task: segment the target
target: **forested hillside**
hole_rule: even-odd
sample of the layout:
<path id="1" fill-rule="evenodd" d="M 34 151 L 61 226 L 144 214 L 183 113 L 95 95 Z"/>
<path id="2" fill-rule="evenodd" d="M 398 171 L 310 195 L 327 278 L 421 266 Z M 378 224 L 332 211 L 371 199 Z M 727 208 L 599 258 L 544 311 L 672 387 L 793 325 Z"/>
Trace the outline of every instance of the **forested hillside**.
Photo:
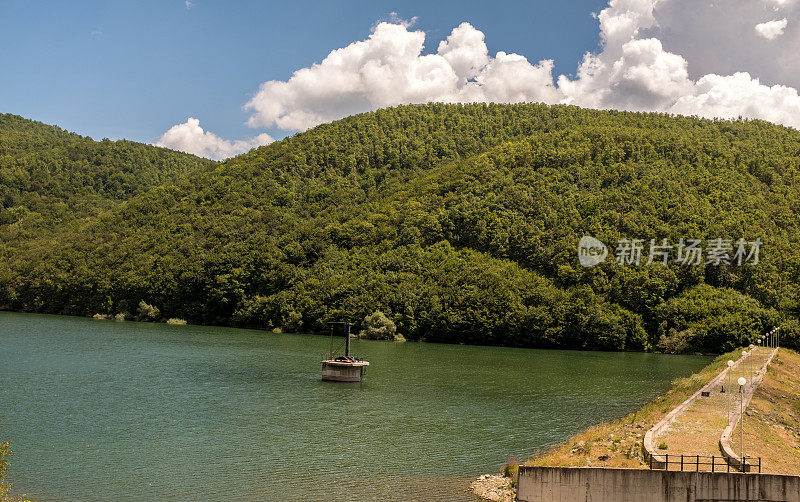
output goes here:
<path id="1" fill-rule="evenodd" d="M 386 109 L 323 125 L 204 170 L 187 169 L 174 185 L 124 193 L 136 196 L 99 216 L 77 220 L 4 245 L 0 276 L 0 304 L 8 309 L 81 315 L 124 312 L 134 315 L 141 300 L 160 309 L 160 317 L 182 317 L 191 322 L 299 331 L 322 331 L 327 320 L 360 320 L 378 309 L 388 315 L 407 339 L 543 347 L 720 352 L 746 342 L 775 325 L 784 325 L 784 341 L 797 347 L 800 306 L 800 132 L 760 121 L 721 121 L 540 105 L 430 105 Z M 674 262 L 622 266 L 613 262 L 614 245 L 622 238 L 677 242 L 684 239 L 762 239 L 759 263 L 686 265 Z M 609 244 L 611 256 L 599 266 L 584 268 L 578 263 L 577 244 L 585 234 Z"/>
<path id="2" fill-rule="evenodd" d="M 129 141 L 94 140 L 47 125 L 10 114 L 0 114 L 0 227 L 15 224 L 19 228 L 37 228 L 63 224 L 65 221 L 96 214 L 149 189 L 171 181 L 177 175 L 212 166 L 212 162 L 191 155 Z"/>

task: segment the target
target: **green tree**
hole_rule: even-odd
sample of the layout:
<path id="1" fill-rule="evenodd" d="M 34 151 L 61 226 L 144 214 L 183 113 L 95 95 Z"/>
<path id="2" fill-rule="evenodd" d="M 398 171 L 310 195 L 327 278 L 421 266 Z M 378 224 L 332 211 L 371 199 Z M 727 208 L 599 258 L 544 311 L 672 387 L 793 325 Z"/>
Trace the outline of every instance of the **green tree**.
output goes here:
<path id="1" fill-rule="evenodd" d="M 406 340 L 397 331 L 395 323 L 390 319 L 381 311 L 376 311 L 364 318 L 364 328 L 358 335 L 363 338 L 402 341 Z"/>

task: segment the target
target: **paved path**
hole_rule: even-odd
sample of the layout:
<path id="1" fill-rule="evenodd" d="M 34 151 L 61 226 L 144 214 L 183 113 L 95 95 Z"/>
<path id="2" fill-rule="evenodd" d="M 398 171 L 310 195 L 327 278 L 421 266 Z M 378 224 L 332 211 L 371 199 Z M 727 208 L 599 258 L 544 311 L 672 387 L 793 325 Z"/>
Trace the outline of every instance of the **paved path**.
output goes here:
<path id="1" fill-rule="evenodd" d="M 745 400 L 749 403 L 749 397 L 756 386 L 751 383 L 755 371 L 763 366 L 771 354 L 771 349 L 758 349 L 741 364 L 707 389 L 709 397 L 699 397 L 662 432 L 659 443 L 665 443 L 668 447 L 665 453 L 670 453 L 707 456 L 720 454 L 720 439 L 728 426 L 732 427 L 738 422 L 741 396 L 736 380 L 743 375 L 748 381 L 744 389 L 746 394 Z"/>
<path id="2" fill-rule="evenodd" d="M 742 412 L 747 408 L 754 393 L 765 373 L 769 364 L 776 355 L 778 348 L 772 350 L 768 349 L 757 350 L 754 356 L 756 359 L 757 369 L 745 391 L 739 398 L 740 407 L 734 407 L 730 415 L 727 426 L 723 432 L 719 442 L 719 446 L 723 454 L 728 460 L 730 464 L 738 467 L 746 472 L 750 470 L 749 462 L 742 459 L 740 455 L 735 452 L 731 444 L 731 436 L 737 424 L 740 420 L 742 416 Z M 762 363 L 758 358 L 763 350 L 764 354 L 764 360 Z"/>
<path id="3" fill-rule="evenodd" d="M 736 361 L 730 372 L 727 367 L 709 383 L 673 410 L 646 434 L 644 446 L 648 453 L 653 455 L 654 466 L 663 468 L 666 454 L 673 455 L 700 455 L 704 456 L 721 455 L 720 440 L 728 429 L 732 429 L 738 421 L 741 395 L 736 380 L 743 375 L 748 381 L 744 389 L 745 407 L 758 384 L 760 377 L 753 379 L 766 365 L 774 353 L 774 349 L 758 348 L 752 353 Z M 708 392 L 708 396 L 702 396 L 703 392 Z M 706 466 L 707 471 L 712 466 Z"/>

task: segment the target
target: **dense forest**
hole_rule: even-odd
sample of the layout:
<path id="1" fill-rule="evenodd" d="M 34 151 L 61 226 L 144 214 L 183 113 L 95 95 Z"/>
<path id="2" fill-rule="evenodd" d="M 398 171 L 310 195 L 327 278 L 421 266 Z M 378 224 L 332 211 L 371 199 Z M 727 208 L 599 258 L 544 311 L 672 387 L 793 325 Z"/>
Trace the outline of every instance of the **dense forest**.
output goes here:
<path id="1" fill-rule="evenodd" d="M 62 224 L 70 220 L 98 214 L 121 202 L 162 184 L 171 182 L 176 176 L 200 169 L 211 169 L 214 163 L 191 155 L 128 141 L 98 141 L 11 114 L 0 114 L 0 229 L 38 229 Z"/>
<path id="2" fill-rule="evenodd" d="M 321 332 L 328 320 L 362 320 L 379 310 L 395 322 L 397 333 L 411 340 L 541 347 L 684 352 L 721 352 L 751 341 L 775 325 L 783 326 L 785 343 L 800 349 L 800 131 L 759 121 L 715 121 L 666 115 L 587 110 L 571 106 L 463 104 L 392 107 L 327 124 L 220 163 L 131 142 L 95 141 L 11 116 L 0 116 L 0 192 L 3 198 L 0 257 L 0 306 L 5 309 L 78 315 L 118 314 L 151 319 L 184 318 L 190 322 L 288 331 Z M 718 238 L 735 240 L 762 241 L 758 262 L 688 265 L 674 260 L 645 264 L 650 240 L 701 239 L 705 247 Z M 577 246 L 584 234 L 608 244 L 610 257 L 595 267 L 579 265 Z M 646 258 L 638 265 L 615 264 L 614 249 L 620 239 L 643 239 Z"/>

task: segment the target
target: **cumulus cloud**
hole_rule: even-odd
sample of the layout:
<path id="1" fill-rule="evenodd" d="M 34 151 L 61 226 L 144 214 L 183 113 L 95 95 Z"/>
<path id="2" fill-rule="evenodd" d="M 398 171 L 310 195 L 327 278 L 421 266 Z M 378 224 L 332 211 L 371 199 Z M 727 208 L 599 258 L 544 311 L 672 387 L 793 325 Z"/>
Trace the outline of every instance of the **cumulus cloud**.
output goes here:
<path id="1" fill-rule="evenodd" d="M 437 102 L 528 102 L 565 103 L 594 108 L 670 112 L 714 118 L 748 117 L 759 118 L 800 128 L 800 57 L 800 29 L 786 20 L 800 16 L 800 0 L 735 0 L 700 2 L 693 0 L 611 0 L 597 16 L 601 49 L 584 55 L 574 76 L 554 76 L 552 60 L 530 61 L 523 55 L 500 51 L 490 55 L 483 32 L 466 22 L 454 28 L 432 53 L 425 53 L 426 34 L 393 13 L 388 21 L 376 23 L 368 38 L 331 51 L 321 62 L 296 70 L 289 79 L 264 82 L 243 109 L 250 112 L 248 126 L 298 131 L 350 115 L 399 104 Z M 193 118 L 165 133 L 159 144 L 184 145 L 181 149 L 220 159 L 272 140 L 266 135 L 243 141 L 228 142 L 202 130 Z M 758 23 L 776 11 L 783 19 Z M 780 44 L 764 42 L 780 36 Z"/>
<path id="2" fill-rule="evenodd" d="M 468 23 L 462 23 L 440 42 L 435 53 L 423 55 L 425 35 L 422 31 L 411 31 L 409 23 L 378 23 L 367 39 L 333 51 L 320 63 L 296 71 L 288 81 L 266 81 L 244 108 L 253 112 L 248 123 L 254 127 L 276 127 L 288 130 L 304 130 L 323 122 L 382 107 L 405 103 L 446 102 L 523 102 L 570 103 L 586 107 L 649 111 L 677 112 L 710 117 L 756 117 L 797 125 L 791 86 L 766 86 L 746 72 L 737 72 L 726 77 L 711 72 L 692 79 L 689 62 L 683 55 L 667 50 L 659 37 L 649 36 L 663 30 L 662 21 L 694 6 L 685 0 L 613 0 L 596 16 L 600 24 L 601 52 L 586 54 L 573 78 L 562 75 L 553 83 L 553 61 L 530 62 L 523 55 L 500 52 L 490 56 L 483 33 Z M 778 1 L 774 8 L 789 8 L 792 2 Z M 781 20 L 767 34 L 786 27 Z M 776 112 L 776 107 L 788 107 L 785 112 Z M 717 7 L 713 15 L 725 15 Z"/>
<path id="3" fill-rule="evenodd" d="M 290 130 L 303 130 L 323 122 L 382 107 L 405 103 L 493 101 L 499 102 L 538 101 L 556 102 L 559 96 L 552 79 L 552 61 L 543 61 L 533 65 L 524 56 L 499 52 L 492 58 L 488 53 L 483 34 L 468 23 L 461 23 L 438 47 L 436 53 L 423 55 L 425 32 L 410 31 L 407 25 L 382 22 L 375 27 L 367 40 L 355 42 L 343 48 L 332 51 L 321 63 L 296 71 L 288 81 L 269 81 L 262 84 L 257 94 L 244 107 L 254 112 L 247 124 L 256 127 L 277 127 Z"/>
<path id="4" fill-rule="evenodd" d="M 800 18 L 800 1 L 776 3 L 766 0 L 732 0 L 701 2 L 694 0 L 663 0 L 656 3 L 653 12 L 655 22 L 650 26 L 639 31 L 639 38 L 658 38 L 667 51 L 680 55 L 688 61 L 690 77 L 697 80 L 708 74 L 731 75 L 742 71 L 758 77 L 762 83 L 769 85 L 782 84 L 800 89 L 800 60 L 797 56 L 800 52 L 800 24 L 792 21 Z M 754 28 L 759 22 L 788 19 L 787 24 L 777 42 L 769 43 Z"/>
<path id="5" fill-rule="evenodd" d="M 775 20 L 758 24 L 755 26 L 755 30 L 758 35 L 768 40 L 773 40 L 783 34 L 788 22 L 786 18 Z"/>
<path id="6" fill-rule="evenodd" d="M 408 28 L 412 26 L 417 22 L 418 18 L 415 16 L 409 19 L 405 19 L 401 17 L 395 12 L 390 12 L 389 22 L 393 24 L 398 24 Z"/>
<path id="7" fill-rule="evenodd" d="M 647 39 L 641 40 L 632 38 L 619 48 L 620 55 L 615 60 L 604 53 L 597 56 L 589 54 L 585 58 L 578 71 L 577 78 L 572 80 L 564 76 L 559 77 L 559 89 L 564 95 L 562 102 L 595 108 L 611 108 L 640 111 L 658 110 L 670 105 L 678 98 L 692 92 L 693 84 L 688 75 L 686 61 L 680 56 L 664 51 L 660 41 L 656 39 Z"/>
<path id="8" fill-rule="evenodd" d="M 274 139 L 264 132 L 250 139 L 244 140 L 228 141 L 210 132 L 203 130 L 198 119 L 191 117 L 185 123 L 177 124 L 164 133 L 154 145 L 169 148 L 217 160 L 223 159 L 243 153 L 253 148 L 271 143 Z"/>
<path id="9" fill-rule="evenodd" d="M 728 76 L 706 75 L 697 82 L 695 93 L 679 98 L 669 111 L 686 115 L 699 114 L 709 117 L 735 117 L 739 116 L 764 119 L 773 122 L 800 128 L 800 97 L 796 89 L 781 85 L 767 86 L 761 84 L 757 78 L 743 72 Z"/>

